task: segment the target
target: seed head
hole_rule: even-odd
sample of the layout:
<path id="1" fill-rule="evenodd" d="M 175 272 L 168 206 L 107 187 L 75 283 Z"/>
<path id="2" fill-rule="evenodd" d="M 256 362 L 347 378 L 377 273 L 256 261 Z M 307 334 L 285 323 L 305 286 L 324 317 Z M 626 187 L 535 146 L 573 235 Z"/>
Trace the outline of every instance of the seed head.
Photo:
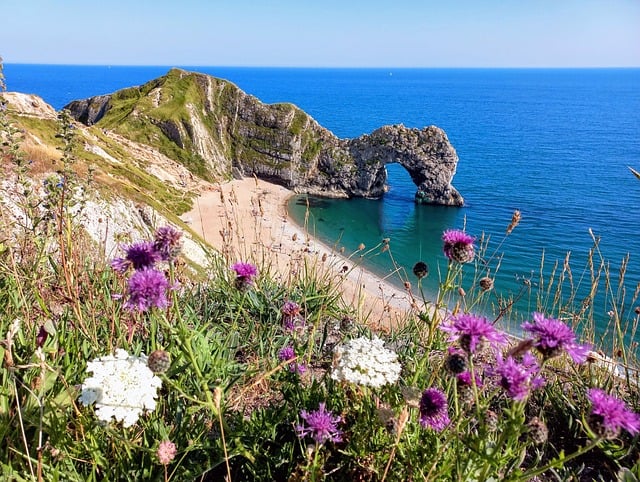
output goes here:
<path id="1" fill-rule="evenodd" d="M 498 429 L 499 418 L 496 412 L 491 410 L 486 410 L 484 413 L 484 420 L 488 430 L 494 432 Z"/>
<path id="2" fill-rule="evenodd" d="M 148 367 L 154 374 L 165 373 L 169 368 L 171 363 L 170 354 L 163 350 L 154 350 L 148 357 L 147 363 Z"/>
<path id="3" fill-rule="evenodd" d="M 465 371 L 467 367 L 467 359 L 465 355 L 458 352 L 454 352 L 449 354 L 445 360 L 445 366 L 447 370 L 451 373 L 456 375 L 461 373 Z"/>
<path id="4" fill-rule="evenodd" d="M 519 210 L 515 210 L 512 216 L 512 218 L 510 223 L 506 231 L 506 235 L 509 235 L 521 221 L 521 213 Z"/>
<path id="5" fill-rule="evenodd" d="M 414 265 L 413 270 L 414 275 L 419 279 L 420 279 L 428 275 L 429 271 L 428 266 L 427 264 L 421 261 L 419 261 Z"/>
<path id="6" fill-rule="evenodd" d="M 527 424 L 527 434 L 529 439 L 535 444 L 539 445 L 543 444 L 547 441 L 548 437 L 548 428 L 546 424 L 542 420 L 537 417 L 533 417 Z"/>
<path id="7" fill-rule="evenodd" d="M 484 276 L 486 277 L 481 278 L 479 282 L 481 288 L 483 292 L 489 291 L 493 288 L 494 284 L 494 280 L 488 276 Z"/>

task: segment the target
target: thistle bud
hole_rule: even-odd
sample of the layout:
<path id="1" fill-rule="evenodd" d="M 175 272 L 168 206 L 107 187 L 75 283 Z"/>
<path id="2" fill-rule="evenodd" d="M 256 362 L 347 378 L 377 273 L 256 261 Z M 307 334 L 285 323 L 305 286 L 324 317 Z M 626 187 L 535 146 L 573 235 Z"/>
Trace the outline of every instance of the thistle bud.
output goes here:
<path id="1" fill-rule="evenodd" d="M 480 288 L 481 286 L 482 291 L 489 291 L 493 288 L 494 284 L 494 280 L 488 276 L 484 276 L 486 277 L 481 278 L 479 282 Z"/>
<path id="2" fill-rule="evenodd" d="M 161 373 L 165 373 L 169 369 L 171 362 L 169 353 L 163 350 L 155 350 L 148 356 L 147 363 L 149 369 L 155 374 Z"/>
<path id="3" fill-rule="evenodd" d="M 429 271 L 428 266 L 427 264 L 421 261 L 419 261 L 414 265 L 413 270 L 414 275 L 419 279 L 420 279 L 428 275 Z"/>

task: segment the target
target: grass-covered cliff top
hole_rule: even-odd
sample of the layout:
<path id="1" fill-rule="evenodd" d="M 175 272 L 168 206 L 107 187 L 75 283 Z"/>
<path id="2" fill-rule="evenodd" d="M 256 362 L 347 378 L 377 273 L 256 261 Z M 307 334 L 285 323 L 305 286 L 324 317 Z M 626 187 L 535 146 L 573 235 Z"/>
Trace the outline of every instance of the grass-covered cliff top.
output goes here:
<path id="1" fill-rule="evenodd" d="M 208 181 L 230 177 L 233 164 L 243 164 L 249 167 L 261 165 L 282 168 L 278 158 L 292 153 L 292 138 L 301 137 L 301 150 L 308 158 L 318 151 L 317 139 L 303 135 L 303 131 L 312 121 L 309 116 L 292 104 L 284 103 L 268 105 L 245 93 L 229 81 L 194 72 L 189 72 L 179 69 L 171 69 L 166 75 L 137 87 L 124 89 L 107 96 L 72 102 L 68 107 L 76 117 L 86 122 L 117 133 L 133 141 L 152 146 L 164 155 L 182 164 L 194 175 Z"/>

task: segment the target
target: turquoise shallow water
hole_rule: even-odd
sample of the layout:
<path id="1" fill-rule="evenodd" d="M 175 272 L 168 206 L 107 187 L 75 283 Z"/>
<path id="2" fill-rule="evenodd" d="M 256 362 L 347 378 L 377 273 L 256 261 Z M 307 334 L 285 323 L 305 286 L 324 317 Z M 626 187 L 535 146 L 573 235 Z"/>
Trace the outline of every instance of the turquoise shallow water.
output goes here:
<path id="1" fill-rule="evenodd" d="M 615 275 L 625 255 L 631 255 L 626 271 L 627 300 L 640 280 L 640 182 L 631 175 L 628 165 L 640 170 L 640 69 L 295 69 L 194 67 L 190 68 L 230 80 L 265 102 L 294 102 L 339 137 L 356 137 L 385 124 L 402 123 L 412 128 L 435 124 L 446 131 L 460 158 L 454 184 L 467 200 L 463 209 L 413 205 L 414 188 L 406 172 L 396 164 L 388 166 L 390 191 L 382 200 L 325 200 L 310 207 L 311 230 L 328 243 L 344 245 L 348 253 L 362 242 L 370 246 L 389 236 L 394 259 L 409 272 L 417 260 L 428 262 L 432 273 L 425 281 L 428 290 L 436 290 L 440 271 L 446 268 L 439 239 L 444 229 L 465 227 L 470 234 L 491 236 L 493 247 L 502 239 L 514 209 L 522 211 L 522 222 L 501 246 L 502 264 L 496 278 L 496 288 L 505 294 L 517 292 L 526 277 L 538 283 L 541 257 L 545 254 L 545 275 L 571 251 L 572 274 L 581 296 L 585 295 L 587 257 L 592 241 L 589 230 L 601 239 L 599 247 Z M 71 100 L 104 93 L 145 82 L 165 73 L 169 67 L 41 66 L 7 64 L 5 70 L 9 90 L 37 93 L 58 109 Z M 601 297 L 594 311 L 601 332 L 606 328 L 612 297 Z M 387 256 L 366 257 L 364 264 L 381 275 L 389 272 L 393 267 Z M 292 217 L 302 221 L 306 206 L 290 203 Z M 521 307 L 524 314 L 535 306 L 530 297 Z"/>

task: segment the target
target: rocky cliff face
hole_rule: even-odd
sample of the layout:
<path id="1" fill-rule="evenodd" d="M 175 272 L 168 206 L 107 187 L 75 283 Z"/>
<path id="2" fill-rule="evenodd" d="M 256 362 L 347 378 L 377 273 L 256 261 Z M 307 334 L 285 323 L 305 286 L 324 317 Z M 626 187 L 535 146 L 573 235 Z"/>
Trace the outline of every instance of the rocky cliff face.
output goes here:
<path id="1" fill-rule="evenodd" d="M 292 104 L 268 105 L 245 93 L 230 82 L 202 74 L 173 69 L 168 74 L 141 86 L 127 89 L 112 94 L 72 102 L 67 107 L 75 119 L 88 125 L 95 124 L 135 141 L 152 145 L 170 158 L 180 161 L 193 173 L 205 179 L 252 175 L 281 184 L 295 191 L 334 197 L 380 197 L 386 190 L 386 164 L 396 162 L 404 166 L 417 186 L 416 202 L 460 206 L 464 199 L 451 184 L 459 158 L 443 130 L 433 126 L 422 129 L 410 129 L 400 125 L 382 127 L 370 134 L 353 139 L 340 139 Z"/>

